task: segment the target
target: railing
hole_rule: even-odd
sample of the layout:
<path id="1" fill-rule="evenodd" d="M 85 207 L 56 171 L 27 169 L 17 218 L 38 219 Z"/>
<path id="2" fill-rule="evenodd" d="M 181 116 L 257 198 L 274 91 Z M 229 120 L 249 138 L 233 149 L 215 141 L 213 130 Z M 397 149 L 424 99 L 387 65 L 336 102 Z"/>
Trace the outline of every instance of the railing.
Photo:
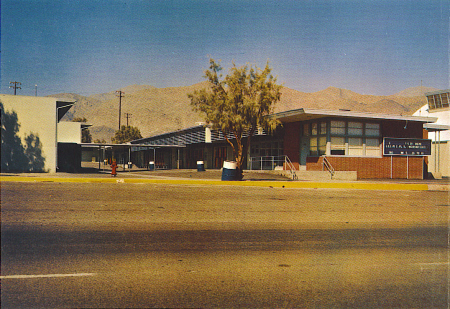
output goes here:
<path id="1" fill-rule="evenodd" d="M 285 163 L 287 167 L 288 167 L 291 174 L 293 180 L 297 180 L 298 178 L 297 174 L 295 173 L 296 169 L 295 167 L 290 160 L 288 156 L 284 156 L 285 158 Z"/>
<path id="2" fill-rule="evenodd" d="M 332 178 L 333 176 L 335 172 L 335 171 L 333 167 L 326 157 L 327 156 L 323 156 L 322 167 L 324 171 L 326 169 L 330 174 Z"/>
<path id="3" fill-rule="evenodd" d="M 296 171 L 295 167 L 287 156 L 283 155 L 284 156 L 268 156 L 254 157 L 250 157 L 249 168 L 251 170 L 275 170 L 276 167 L 280 167 L 284 170 L 289 170 L 291 174 L 293 179 L 298 179 L 298 178 L 295 172 Z"/>

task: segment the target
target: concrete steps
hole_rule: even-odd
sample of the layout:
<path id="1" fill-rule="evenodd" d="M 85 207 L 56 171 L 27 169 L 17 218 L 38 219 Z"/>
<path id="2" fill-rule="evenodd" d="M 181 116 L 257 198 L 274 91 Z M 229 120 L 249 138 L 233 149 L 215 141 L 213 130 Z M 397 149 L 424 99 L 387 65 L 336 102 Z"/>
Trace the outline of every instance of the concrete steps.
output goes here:
<path id="1" fill-rule="evenodd" d="M 295 171 L 296 177 L 297 175 L 297 180 L 302 181 L 325 181 L 336 180 L 357 181 L 357 171 L 335 171 L 333 176 L 327 171 L 311 171 L 301 170 L 299 171 Z M 292 179 L 292 175 L 290 171 L 270 171 L 275 174 L 282 175 L 288 178 Z"/>

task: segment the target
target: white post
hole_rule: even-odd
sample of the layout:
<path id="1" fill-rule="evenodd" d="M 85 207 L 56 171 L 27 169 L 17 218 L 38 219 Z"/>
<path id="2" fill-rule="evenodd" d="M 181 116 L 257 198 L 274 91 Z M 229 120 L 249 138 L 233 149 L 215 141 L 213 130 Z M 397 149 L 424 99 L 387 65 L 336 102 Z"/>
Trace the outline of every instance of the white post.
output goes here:
<path id="1" fill-rule="evenodd" d="M 407 179 L 409 179 L 409 156 L 407 156 Z"/>

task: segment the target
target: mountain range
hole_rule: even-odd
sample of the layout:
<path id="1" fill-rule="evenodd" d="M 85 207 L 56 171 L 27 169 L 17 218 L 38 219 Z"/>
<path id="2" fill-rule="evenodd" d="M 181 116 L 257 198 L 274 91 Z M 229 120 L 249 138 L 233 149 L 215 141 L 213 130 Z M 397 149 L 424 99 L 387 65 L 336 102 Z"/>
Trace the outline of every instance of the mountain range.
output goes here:
<path id="1" fill-rule="evenodd" d="M 133 85 L 118 89 L 124 93 L 121 102 L 121 126 L 127 124 L 139 128 L 143 137 L 147 137 L 194 126 L 203 120 L 201 115 L 192 110 L 187 94 L 207 86 L 206 81 L 194 85 L 182 87 L 158 88 L 147 85 Z M 276 112 L 302 108 L 311 108 L 335 110 L 342 109 L 375 113 L 411 115 L 422 106 L 427 103 L 423 93 L 438 90 L 435 88 L 419 86 L 407 89 L 392 95 L 383 96 L 359 94 L 350 90 L 333 87 L 329 87 L 323 90 L 311 93 L 301 92 L 283 86 L 281 99 L 275 106 Z M 90 131 L 94 140 L 103 139 L 109 143 L 115 132 L 119 127 L 119 97 L 115 90 L 111 92 L 86 96 L 69 93 L 62 93 L 49 96 L 64 99 L 76 100 L 75 104 L 62 120 L 69 121 L 76 117 L 85 117 L 88 124 L 91 124 Z M 128 120 L 125 113 L 129 114 Z"/>

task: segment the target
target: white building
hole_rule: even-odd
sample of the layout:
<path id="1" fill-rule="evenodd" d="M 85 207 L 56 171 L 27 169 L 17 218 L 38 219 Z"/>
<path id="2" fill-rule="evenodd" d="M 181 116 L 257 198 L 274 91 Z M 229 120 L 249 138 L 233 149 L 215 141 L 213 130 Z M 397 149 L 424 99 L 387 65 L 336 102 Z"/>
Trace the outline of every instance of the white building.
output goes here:
<path id="1" fill-rule="evenodd" d="M 49 172 L 53 173 L 57 171 L 77 168 L 81 155 L 81 123 L 69 123 L 61 122 L 62 117 L 74 105 L 75 101 L 56 99 L 58 98 L 45 97 L 10 95 L 0 94 L 0 103 L 2 122 L 2 171 L 18 171 Z M 72 154 L 68 158 L 65 154 Z"/>
<path id="2" fill-rule="evenodd" d="M 437 118 L 437 122 L 427 124 L 423 127 L 428 130 L 428 136 L 432 141 L 432 152 L 429 158 L 428 171 L 432 173 L 436 178 L 440 178 L 441 176 L 450 177 L 450 89 L 443 90 L 425 93 L 428 103 L 413 114 L 414 116 L 433 117 Z"/>

